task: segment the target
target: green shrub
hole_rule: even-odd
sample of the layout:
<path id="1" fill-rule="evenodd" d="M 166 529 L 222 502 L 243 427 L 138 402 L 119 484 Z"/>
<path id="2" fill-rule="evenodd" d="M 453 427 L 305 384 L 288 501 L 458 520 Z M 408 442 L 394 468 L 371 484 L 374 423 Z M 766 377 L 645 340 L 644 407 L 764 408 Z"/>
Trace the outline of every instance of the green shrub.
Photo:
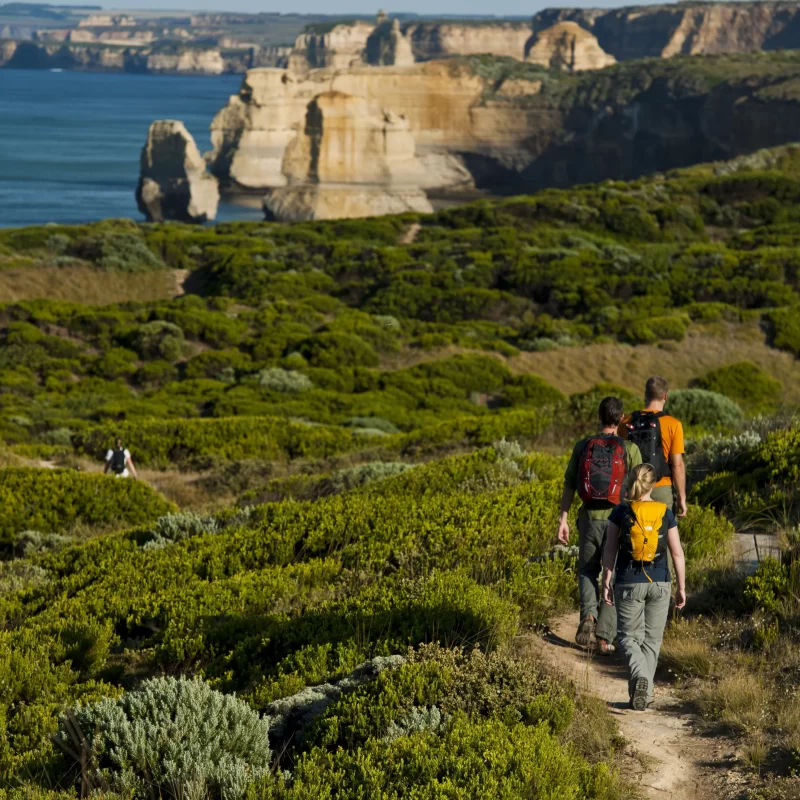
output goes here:
<path id="1" fill-rule="evenodd" d="M 109 272 L 142 272 L 166 268 L 165 264 L 148 248 L 141 237 L 135 233 L 107 231 L 93 235 L 89 235 L 73 241 L 66 249 L 67 255 L 90 261 L 103 270 Z"/>
<path id="2" fill-rule="evenodd" d="M 177 798 L 202 797 L 235 800 L 242 798 L 251 782 L 270 774 L 271 755 L 269 738 L 270 720 L 261 718 L 243 702 L 215 691 L 201 680 L 155 678 L 143 682 L 138 688 L 117 699 L 106 699 L 94 704 L 73 709 L 74 718 L 88 743 L 91 754 L 110 790 L 145 800 L 155 795 Z M 80 751 L 80 740 L 67 720 L 61 720 L 57 741 L 68 754 Z"/>
<path id="3" fill-rule="evenodd" d="M 76 434 L 74 442 L 78 452 L 98 458 L 104 454 L 109 443 L 119 436 L 135 450 L 137 462 L 159 468 L 164 468 L 171 464 L 201 463 L 216 459 L 229 461 L 252 458 L 269 459 L 322 457 L 356 448 L 361 444 L 360 439 L 342 428 L 309 425 L 278 418 L 235 417 L 212 419 L 142 420 L 103 426 Z"/>
<path id="4" fill-rule="evenodd" d="M 283 369 L 278 367 L 273 367 L 261 370 L 258 374 L 258 384 L 262 389 L 282 393 L 296 393 L 308 391 L 313 388 L 313 382 L 308 376 L 296 371 Z"/>
<path id="5" fill-rule="evenodd" d="M 137 354 L 124 348 L 111 348 L 91 364 L 91 372 L 96 376 L 110 380 L 130 377 L 137 369 L 136 364 Z"/>
<path id="6" fill-rule="evenodd" d="M 0 505 L 4 509 L 0 519 L 0 545 L 6 547 L 15 544 L 17 536 L 26 530 L 35 529 L 46 533 L 65 531 L 75 524 L 120 526 L 146 523 L 170 511 L 175 508 L 147 485 L 139 481 L 113 479 L 99 474 L 87 474 L 66 470 L 53 470 L 26 468 L 8 468 L 0 471 Z"/>
<path id="7" fill-rule="evenodd" d="M 378 365 L 379 357 L 373 348 L 367 343 L 355 335 L 343 333 L 321 333 L 299 343 L 297 350 L 311 365 L 318 367 L 336 369 L 343 367 L 354 367 L 358 366 L 373 367 Z"/>
<path id="8" fill-rule="evenodd" d="M 390 796 L 395 798 L 444 797 L 459 800 L 490 796 L 499 800 L 516 800 L 521 797 L 564 798 L 568 797 L 609 798 L 614 797 L 615 781 L 606 764 L 590 765 L 571 750 L 562 747 L 545 725 L 529 726 L 519 723 L 509 726 L 497 719 L 473 721 L 458 712 L 440 735 L 426 731 L 392 739 L 370 739 L 363 747 L 353 751 L 341 749 L 333 753 L 319 747 L 299 758 L 290 784 L 264 781 L 251 792 L 247 800 L 298 799 L 312 795 L 341 800 L 351 796 L 353 786 L 368 787 L 370 796 Z"/>
<path id="9" fill-rule="evenodd" d="M 761 368 L 751 362 L 745 361 L 725 366 L 709 372 L 694 381 L 694 385 L 698 388 L 722 394 L 737 402 L 741 407 L 751 411 L 762 411 L 773 410 L 779 404 L 783 389 L 781 382 L 765 373 Z"/>
<path id="10" fill-rule="evenodd" d="M 132 344 L 141 357 L 147 359 L 162 359 L 168 361 L 174 361 L 178 359 L 183 351 L 184 337 L 182 329 L 173 323 L 160 320 L 156 320 L 141 325 L 137 328 L 132 337 Z"/>
<path id="11" fill-rule="evenodd" d="M 667 408 L 668 413 L 681 420 L 684 425 L 698 426 L 706 429 L 731 428 L 741 423 L 743 416 L 741 409 L 733 400 L 715 392 L 698 389 L 685 389 L 670 392 Z"/>
<path id="12" fill-rule="evenodd" d="M 777 309 L 769 312 L 766 317 L 771 329 L 771 342 L 776 347 L 787 350 L 800 358 L 800 309 L 796 307 Z"/>
<path id="13" fill-rule="evenodd" d="M 780 614 L 789 593 L 789 571 L 786 565 L 773 558 L 766 558 L 759 565 L 755 575 L 748 577 L 745 581 L 743 597 L 746 603 L 753 609 L 759 609 L 764 612 L 772 614 Z"/>

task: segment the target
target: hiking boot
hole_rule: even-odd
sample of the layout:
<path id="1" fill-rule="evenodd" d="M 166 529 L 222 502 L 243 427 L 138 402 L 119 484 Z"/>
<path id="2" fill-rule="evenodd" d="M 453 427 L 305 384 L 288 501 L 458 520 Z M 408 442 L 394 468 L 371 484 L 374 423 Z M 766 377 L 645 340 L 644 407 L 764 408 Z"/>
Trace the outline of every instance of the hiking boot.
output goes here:
<path id="1" fill-rule="evenodd" d="M 631 697 L 631 707 L 635 710 L 640 711 L 644 711 L 648 704 L 648 698 L 649 690 L 648 679 L 644 677 L 639 677 L 635 682 L 633 686 L 633 691 Z"/>
<path id="2" fill-rule="evenodd" d="M 596 641 L 597 648 L 597 652 L 601 655 L 608 656 L 615 654 L 616 650 L 616 646 L 612 643 L 604 639 L 598 637 Z"/>
<path id="3" fill-rule="evenodd" d="M 583 647 L 587 647 L 590 645 L 596 625 L 596 619 L 590 615 L 585 618 L 580 624 L 576 633 L 576 642 Z"/>

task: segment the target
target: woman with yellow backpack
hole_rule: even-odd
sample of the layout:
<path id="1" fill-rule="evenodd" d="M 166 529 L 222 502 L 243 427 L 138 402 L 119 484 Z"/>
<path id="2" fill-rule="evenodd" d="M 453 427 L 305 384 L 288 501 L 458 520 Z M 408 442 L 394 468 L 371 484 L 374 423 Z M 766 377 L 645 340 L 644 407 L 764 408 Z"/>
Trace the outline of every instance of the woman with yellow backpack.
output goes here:
<path id="1" fill-rule="evenodd" d="M 607 605 L 616 605 L 618 642 L 629 666 L 629 695 L 632 708 L 642 711 L 653 702 L 654 678 L 671 599 L 671 579 L 667 553 L 671 552 L 677 578 L 676 608 L 683 608 L 686 602 L 685 581 L 685 560 L 674 513 L 665 504 L 653 500 L 651 495 L 657 476 L 652 464 L 641 464 L 633 469 L 633 480 L 628 497 L 629 503 L 616 506 L 609 520 L 604 555 L 603 599 Z M 612 573 L 616 579 L 612 590 Z"/>

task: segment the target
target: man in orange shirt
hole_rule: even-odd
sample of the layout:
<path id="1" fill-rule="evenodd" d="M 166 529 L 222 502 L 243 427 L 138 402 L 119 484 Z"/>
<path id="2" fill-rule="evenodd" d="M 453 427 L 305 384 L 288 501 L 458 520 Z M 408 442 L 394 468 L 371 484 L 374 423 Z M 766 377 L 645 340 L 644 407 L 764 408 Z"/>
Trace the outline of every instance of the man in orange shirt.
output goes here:
<path id="1" fill-rule="evenodd" d="M 655 468 L 658 479 L 652 492 L 652 499 L 665 504 L 676 513 L 678 518 L 685 517 L 687 512 L 685 466 L 683 456 L 685 451 L 682 423 L 664 412 L 669 393 L 668 383 L 664 378 L 655 376 L 648 379 L 645 389 L 645 408 L 624 417 L 618 431 L 620 437 L 634 442 L 640 449 L 643 463 L 649 463 Z"/>

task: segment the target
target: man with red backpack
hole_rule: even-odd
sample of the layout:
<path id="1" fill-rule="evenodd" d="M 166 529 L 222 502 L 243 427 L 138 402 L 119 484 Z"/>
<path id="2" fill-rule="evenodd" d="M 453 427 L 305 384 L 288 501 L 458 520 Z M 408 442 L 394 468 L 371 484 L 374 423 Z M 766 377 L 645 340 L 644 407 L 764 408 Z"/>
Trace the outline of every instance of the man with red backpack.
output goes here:
<path id="1" fill-rule="evenodd" d="M 599 653 L 606 655 L 614 653 L 617 624 L 615 607 L 602 603 L 599 580 L 602 572 L 602 558 L 609 518 L 612 511 L 625 497 L 628 482 L 634 467 L 642 463 L 639 448 L 632 442 L 623 439 L 616 433 L 623 417 L 623 402 L 615 397 L 605 397 L 599 406 L 600 432 L 576 443 L 565 476 L 558 536 L 559 543 L 568 545 L 570 532 L 568 516 L 576 491 L 583 502 L 578 517 L 579 546 L 578 563 L 578 578 L 580 598 L 580 622 L 576 635 L 576 642 L 583 647 L 590 646 L 594 634 Z"/>

